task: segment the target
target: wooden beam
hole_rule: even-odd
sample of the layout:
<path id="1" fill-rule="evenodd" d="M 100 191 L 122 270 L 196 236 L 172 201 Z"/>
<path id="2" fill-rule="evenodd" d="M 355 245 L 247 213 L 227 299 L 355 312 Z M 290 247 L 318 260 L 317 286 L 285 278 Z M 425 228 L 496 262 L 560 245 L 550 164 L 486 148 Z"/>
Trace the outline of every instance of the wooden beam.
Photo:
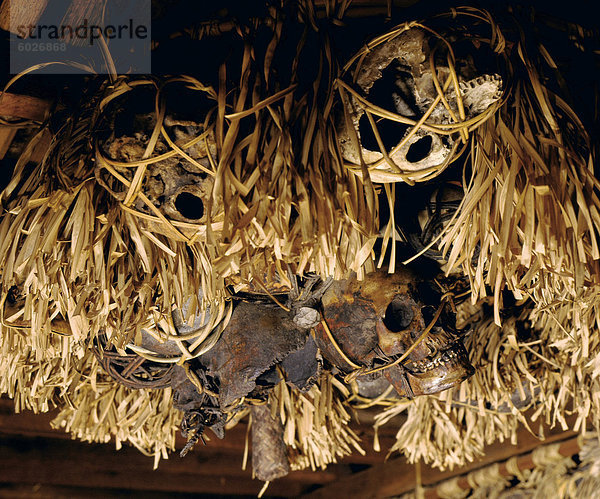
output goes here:
<path id="1" fill-rule="evenodd" d="M 381 498 L 403 494 L 414 489 L 416 485 L 415 465 L 408 463 L 404 457 L 394 459 L 351 476 L 318 489 L 305 497 L 316 499 L 321 498 L 325 499 L 333 496 L 349 498 Z M 563 430 L 557 427 L 545 430 L 546 439 L 542 441 L 522 427 L 518 434 L 518 446 L 505 442 L 497 442 L 485 448 L 485 455 L 462 467 L 443 471 L 422 464 L 421 482 L 424 486 L 431 485 L 450 478 L 461 475 L 496 462 L 506 460 L 514 456 L 529 452 L 540 445 L 557 442 L 575 436 L 577 432 Z M 575 422 L 567 419 L 570 426 Z"/>
<path id="2" fill-rule="evenodd" d="M 58 411 L 36 415 L 28 411 L 18 414 L 14 414 L 12 400 L 0 399 L 0 483 L 23 484 L 37 481 L 49 487 L 84 487 L 85 477 L 69 475 L 66 480 L 54 479 L 51 471 L 44 471 L 44 467 L 52 466 L 51 462 L 61 462 L 66 466 L 105 476 L 115 473 L 119 474 L 111 487 L 121 487 L 133 490 L 149 490 L 136 482 L 130 483 L 128 476 L 135 473 L 150 477 L 149 481 L 161 480 L 168 482 L 186 479 L 183 475 L 210 476 L 206 493 L 228 490 L 233 477 L 238 477 L 245 488 L 241 491 L 255 496 L 260 489 L 261 482 L 251 480 L 251 472 L 241 468 L 247 426 L 242 423 L 228 432 L 225 440 L 218 440 L 214 435 L 206 445 L 199 444 L 183 460 L 175 453 L 166 460 L 161 460 L 158 470 L 152 471 L 153 459 L 143 455 L 135 448 L 126 446 L 117 452 L 112 444 L 90 444 L 71 441 L 69 434 L 50 428 L 50 423 Z M 299 488 L 328 483 L 350 473 L 349 465 L 333 464 L 325 471 L 311 472 L 310 470 L 293 472 L 285 478 L 278 481 L 273 491 L 288 484 L 292 495 L 299 493 Z M 163 492 L 200 493 L 200 485 L 189 485 L 181 487 L 177 486 Z M 10 463 L 13 459 L 26 469 L 32 470 L 33 476 L 12 469 Z M 225 489 L 220 489 L 212 477 L 219 477 L 219 485 L 224 479 Z M 88 486 L 101 490 L 101 482 L 94 482 Z M 178 447 L 182 448 L 185 440 L 178 438 Z M 20 456 L 15 456 L 17 448 Z"/>
<path id="3" fill-rule="evenodd" d="M 135 491 L 159 491 L 171 493 L 220 494 L 218 493 L 257 495 L 263 485 L 260 481 L 252 479 L 250 470 L 243 471 L 240 466 L 241 456 L 237 459 L 217 454 L 202 456 L 189 455 L 183 459 L 176 457 L 162 462 L 157 470 L 152 470 L 152 461 L 133 448 L 124 448 L 118 452 L 105 445 L 99 444 L 93 445 L 72 441 L 0 436 L 0 484 L 35 484 L 102 489 L 119 489 Z M 329 483 L 337 477 L 333 472 L 319 472 L 308 474 L 304 472 L 293 472 L 285 478 L 273 482 L 269 488 L 269 494 L 284 497 L 298 496 L 307 487 L 307 483 Z"/>
<path id="4" fill-rule="evenodd" d="M 0 28 L 15 34 L 20 34 L 17 29 L 20 26 L 28 27 L 37 25 L 37 23 L 47 6 L 49 0 L 4 0 L 0 8 Z"/>
<path id="5" fill-rule="evenodd" d="M 55 410 L 48 413 L 36 414 L 30 411 L 25 411 L 19 414 L 14 413 L 14 406 L 11 400 L 4 398 L 0 400 L 0 431 L 7 435 L 14 435 L 32 437 L 41 437 L 68 440 L 72 437 L 62 430 L 51 429 L 51 422 L 59 412 Z M 352 429 L 361 437 L 363 446 L 366 452 L 365 457 L 356 452 L 340 460 L 340 464 L 351 464 L 368 465 L 384 463 L 386 452 L 395 441 L 396 428 L 391 424 L 381 429 L 379 437 L 382 452 L 373 451 L 373 445 L 374 432 L 369 423 L 372 419 L 369 414 L 363 414 L 363 424 L 351 424 Z M 244 451 L 247 426 L 246 422 L 241 422 L 235 427 L 227 431 L 224 440 L 219 440 L 210 430 L 205 433 L 210 439 L 205 446 L 198 444 L 195 449 L 205 449 L 209 452 L 215 451 L 226 452 L 232 456 L 241 456 Z M 176 448 L 181 450 L 187 441 L 178 434 L 176 438 Z M 115 444 L 106 444 L 110 449 Z"/>
<path id="6" fill-rule="evenodd" d="M 578 437 L 574 437 L 561 442 L 558 451 L 563 457 L 570 457 L 576 454 L 581 450 Z M 518 456 L 516 464 L 519 470 L 533 470 L 536 466 L 531 452 Z M 502 476 L 512 478 L 513 474 L 507 468 L 507 460 L 499 464 L 498 473 Z M 457 485 L 464 490 L 468 491 L 472 489 L 466 474 L 457 481 Z M 438 493 L 436 487 L 435 487 L 425 491 L 425 499 L 438 499 L 441 497 Z"/>
<path id="7" fill-rule="evenodd" d="M 55 410 L 45 413 L 36 414 L 31 411 L 24 411 L 21 413 L 14 413 L 14 404 L 12 400 L 5 398 L 0 398 L 0 431 L 6 435 L 18 435 L 36 437 L 44 437 L 64 439 L 70 439 L 70 436 L 63 431 L 52 429 L 50 425 L 51 421 L 56 417 L 59 411 Z"/>
<path id="8" fill-rule="evenodd" d="M 8 92 L 0 92 L 0 116 L 8 118 L 16 118 L 36 121 L 40 122 L 45 119 L 50 109 L 51 105 L 49 101 L 39 98 L 26 95 L 21 95 Z"/>
<path id="9" fill-rule="evenodd" d="M 78 499 L 131 499 L 141 494 L 134 495 L 131 490 L 111 489 L 93 489 L 81 487 L 42 485 L 43 484 L 27 485 L 0 484 L 0 499 L 55 499 L 59 498 Z M 214 495 L 165 492 L 144 491 L 142 498 L 145 499 L 214 499 Z M 256 495 L 239 495 L 236 499 L 256 499 Z"/>
<path id="10" fill-rule="evenodd" d="M 40 484 L 30 485 L 0 484 L 0 499 L 55 499 L 59 498 L 80 499 L 132 499 L 132 494 L 130 490 L 108 489 L 91 489 L 83 487 L 72 487 L 56 485 L 44 485 Z M 207 495 L 191 494 L 178 494 L 174 492 L 169 493 L 145 491 L 143 495 L 144 499 L 204 499 Z M 256 497 L 250 496 L 239 496 L 240 499 L 247 497 L 247 499 L 256 499 Z"/>

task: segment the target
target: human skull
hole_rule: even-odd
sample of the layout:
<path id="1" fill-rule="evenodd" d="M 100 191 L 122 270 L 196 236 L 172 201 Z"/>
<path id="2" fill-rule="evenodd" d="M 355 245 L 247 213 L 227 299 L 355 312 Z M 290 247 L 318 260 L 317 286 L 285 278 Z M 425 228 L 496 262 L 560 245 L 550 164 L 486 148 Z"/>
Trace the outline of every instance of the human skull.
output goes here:
<path id="1" fill-rule="evenodd" d="M 420 281 L 410 272 L 403 268 L 393 274 L 379 272 L 368 275 L 363 282 L 353 279 L 335 282 L 323 297 L 323 316 L 330 331 L 342 352 L 354 363 L 369 368 L 380 366 L 405 353 L 417 340 L 434 317 L 440 303 L 440 295 L 427 281 Z M 469 362 L 467 353 L 455 328 L 455 318 L 448 305 L 444 305 L 441 315 L 424 340 L 415 347 L 402 364 L 382 370 L 401 396 L 409 397 L 442 391 L 460 383 L 473 374 L 473 368 Z M 325 358 L 344 372 L 349 372 L 353 369 L 332 344 L 323 325 L 319 325 L 316 334 L 317 342 Z"/>
<path id="2" fill-rule="evenodd" d="M 167 116 L 164 121 L 164 127 L 171 140 L 187 154 L 195 163 L 178 154 L 147 165 L 142 190 L 147 199 L 170 221 L 183 222 L 177 226 L 185 232 L 185 223 L 194 225 L 203 224 L 207 221 L 213 184 L 213 178 L 205 171 L 211 168 L 209 156 L 214 160 L 216 153 L 216 148 L 212 134 L 208 133 L 205 140 L 201 140 L 184 149 L 185 145 L 205 132 L 202 124 Z M 109 158 L 119 161 L 128 162 L 141 160 L 155 123 L 154 114 L 148 115 L 136 116 L 135 121 L 136 130 L 133 134 L 116 138 L 105 145 Z M 165 140 L 161 138 L 155 148 L 155 155 L 161 155 L 171 150 Z M 139 198 L 135 204 L 136 209 L 153 215 L 151 208 Z M 213 209 L 211 216 L 213 220 L 216 214 Z"/>
<path id="3" fill-rule="evenodd" d="M 355 74 L 356 86 L 369 103 L 416 122 L 429 110 L 438 95 L 434 81 L 430 60 L 432 37 L 421 28 L 413 27 L 402 32 L 375 47 L 366 54 Z M 420 126 L 402 147 L 398 147 L 402 140 L 411 133 L 412 126 L 385 118 L 374 116 L 382 142 L 392 162 L 404 172 L 410 174 L 413 180 L 431 175 L 431 170 L 446 165 L 452 158 L 458 134 L 439 134 L 425 126 Z M 384 182 L 398 180 L 395 176 L 386 174 L 396 171 L 385 160 L 365 112 L 366 104 L 352 96 L 346 103 L 350 123 L 354 127 L 360 146 L 351 138 L 353 134 L 346 119 L 339 119 L 338 134 L 342 154 L 345 160 L 360 167 L 360 156 L 368 166 L 376 163 L 375 180 Z M 477 117 L 502 97 L 502 80 L 498 74 L 478 74 L 471 65 L 464 63 L 458 71 L 458 82 L 464 108 L 466 120 Z M 438 102 L 426 120 L 425 125 L 440 125 L 453 123 L 453 119 L 442 102 Z M 451 84 L 443 95 L 456 116 L 459 115 L 455 86 Z M 436 76 L 442 86 L 450 76 L 450 68 L 436 59 Z M 360 168 L 355 169 L 360 175 Z"/>
<path id="4" fill-rule="evenodd" d="M 98 121 L 98 148 L 95 173 L 97 182 L 116 198 L 141 214 L 137 217 L 140 225 L 154 233 L 163 233 L 172 236 L 179 230 L 186 238 L 201 236 L 209 221 L 217 231 L 223 207 L 211 201 L 217 160 L 217 146 L 215 136 L 216 92 L 190 77 L 167 79 L 161 86 L 151 79 L 139 81 L 135 80 L 121 92 L 117 92 L 105 103 Z"/>
<path id="5" fill-rule="evenodd" d="M 385 375 L 394 386 L 415 395 L 436 393 L 450 388 L 460 383 L 474 373 L 469 361 L 467 353 L 455 328 L 455 318 L 448 305 L 444 305 L 441 315 L 426 337 L 408 356 L 401 369 L 392 368 L 385 371 Z M 393 297 L 383 315 L 379 315 L 376 326 L 379 346 L 385 355 L 392 358 L 405 353 L 418 339 L 427 326 L 432 322 L 439 306 L 439 295 L 431 290 L 423 290 L 428 285 L 423 282 L 418 291 L 411 290 L 407 295 L 398 294 Z"/>
<path id="6" fill-rule="evenodd" d="M 202 169 L 183 158 L 177 156 L 149 165 L 147 179 L 147 196 L 169 219 L 192 223 L 201 223 L 207 218 L 204 210 L 208 207 L 213 185 L 212 178 Z M 168 116 L 165 120 L 165 127 L 172 132 L 176 142 L 180 146 L 192 140 L 203 132 L 202 126 L 192 122 L 176 120 Z M 216 157 L 215 142 L 211 140 L 206 146 L 201 142 L 189 148 L 187 153 L 206 168 L 210 168 L 208 156 Z"/>

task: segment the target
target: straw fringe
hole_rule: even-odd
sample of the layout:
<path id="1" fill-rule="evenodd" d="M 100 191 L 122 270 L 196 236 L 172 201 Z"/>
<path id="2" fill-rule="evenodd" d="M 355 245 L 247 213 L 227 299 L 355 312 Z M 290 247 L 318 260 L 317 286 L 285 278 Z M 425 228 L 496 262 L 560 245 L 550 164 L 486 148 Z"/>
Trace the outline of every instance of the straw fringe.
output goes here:
<path id="1" fill-rule="evenodd" d="M 565 418 L 566 414 L 576 414 L 577 418 L 571 429 L 586 433 L 586 423 L 590 417 L 595 429 L 599 421 L 593 416 L 600 411 L 598 368 L 600 345 L 596 338 L 590 345 L 591 351 L 596 352 L 594 360 L 586 364 L 578 360 L 582 347 L 573 343 L 561 325 L 569 323 L 570 306 L 564 305 L 556 317 L 537 311 L 531 303 L 523 306 L 517 316 L 504 319 L 502 327 L 495 325 L 493 317 L 483 310 L 491 310 L 490 304 L 481 304 L 476 308 L 466 302 L 458 308 L 464 326 L 467 321 L 474 326 L 465 343 L 476 371 L 474 376 L 456 388 L 437 395 L 426 396 L 398 403 L 384 410 L 377 416 L 376 427 L 386 424 L 396 415 L 405 413 L 406 420 L 399 430 L 396 444 L 389 450 L 403 452 L 411 462 L 420 460 L 443 469 L 462 465 L 483 454 L 484 447 L 496 441 L 509 440 L 515 444 L 518 427 L 523 425 L 543 439 L 543 424 L 553 427 L 559 424 L 565 431 L 570 427 Z M 529 340 L 518 339 L 526 322 L 532 326 Z M 570 335 L 577 334 L 577 329 L 566 331 Z M 526 420 L 525 413 L 534 412 Z"/>
<path id="2" fill-rule="evenodd" d="M 174 447 L 174 432 L 181 415 L 173 410 L 169 392 L 130 391 L 101 374 L 90 347 L 100 334 L 121 351 L 126 348 L 158 361 L 182 362 L 211 347 L 226 324 L 230 312 L 226 278 L 249 282 L 257 270 L 271 267 L 340 278 L 354 270 L 359 276 L 383 263 L 386 250 L 395 247 L 394 217 L 384 231 L 380 255 L 373 250 L 379 230 L 376 178 L 370 174 L 372 164 L 348 169 L 340 152 L 333 115 L 336 99 L 359 99 L 343 81 L 325 34 L 312 31 L 314 11 L 305 9 L 307 32 L 290 67 L 295 68 L 307 37 L 321 36 L 320 74 L 312 89 L 302 88 L 295 79 L 277 84 L 269 75 L 283 21 L 276 15 L 266 24 L 272 32 L 271 54 L 260 64 L 248 44 L 243 54 L 239 85 L 229 89 L 225 65 L 217 91 L 188 76 L 166 80 L 122 77 L 109 84 L 99 82 L 52 140 L 51 149 L 39 166 L 28 166 L 28 150 L 18 161 L 13 179 L 0 196 L 0 371 L 0 391 L 15 399 L 16 410 L 62 408 L 55 424 L 87 441 L 129 441 L 156 459 Z M 470 280 L 473 303 L 462 305 L 463 320 L 474 324 L 466 343 L 477 373 L 455 390 L 407 401 L 385 396 L 376 401 L 363 401 L 328 373 L 307 394 L 299 394 L 280 383 L 269 400 L 272 410 L 281 414 L 294 468 L 320 468 L 359 447 L 357 437 L 348 428 L 348 404 L 383 405 L 376 428 L 402 412 L 407 415 L 393 450 L 442 468 L 459 465 L 481 454 L 486 443 L 513 439 L 527 409 L 534 409 L 531 431 L 541 432 L 541 421 L 568 427 L 564 416 L 571 411 L 578 415 L 574 428 L 585 433 L 588 418 L 600 430 L 600 340 L 595 332 L 600 310 L 599 262 L 600 201 L 590 138 L 569 106 L 542 83 L 547 76 L 531 63 L 520 42 L 511 51 L 491 15 L 471 8 L 452 11 L 490 28 L 490 47 L 510 59 L 511 91 L 501 106 L 472 123 L 464 121 L 458 105 L 456 124 L 435 131 L 471 137 L 470 166 L 464 176 L 464 200 L 438 244 L 448 257 L 448 272 L 458 270 Z M 143 193 L 149 165 L 177 157 L 201 169 L 213 181 L 207 219 L 199 225 L 169 220 Z M 99 128 L 116 102 L 125 105 L 134 90 L 143 87 L 155 91 L 154 128 L 139 156 L 125 161 L 109 157 L 99 140 Z M 181 84 L 214 103 L 203 123 L 203 131 L 186 144 L 175 143 L 166 133 L 163 120 L 168 113 L 161 96 L 166 86 Z M 195 336 L 177 342 L 181 353 L 169 359 L 141 348 L 142 328 L 164 342 L 176 339 L 170 312 L 186 307 L 188 316 L 210 311 L 209 325 Z M 522 304 L 516 316 L 502 317 L 502 291 L 508 288 Z M 200 143 L 207 152 L 206 163 L 195 160 L 188 149 Z M 524 322 L 531 323 L 531 337 L 523 340 L 518 333 Z M 490 293 L 493 318 L 485 313 L 482 301 Z M 395 187 L 383 187 L 392 209 Z M 7 300 L 15 287 L 21 299 L 14 305 Z M 395 180 L 414 180 L 396 171 Z M 456 84 L 453 78 L 440 86 Z"/>
<path id="3" fill-rule="evenodd" d="M 328 464 L 337 462 L 337 460 L 356 451 L 364 455 L 364 451 L 360 445 L 360 438 L 348 427 L 351 417 L 343 402 L 350 394 L 345 386 L 329 373 L 324 373 L 317 384 L 304 394 L 292 389 L 283 382 L 276 386 L 269 398 L 268 402 L 274 415 L 279 415 L 284 426 L 284 441 L 288 447 L 290 465 L 293 470 L 311 468 L 314 472 L 317 468 L 325 469 Z"/>
<path id="4" fill-rule="evenodd" d="M 532 66 L 520 43 L 515 49 L 518 56 L 514 62 L 515 81 L 510 102 L 476 131 L 471 148 L 471 176 L 464 184 L 465 195 L 455 221 L 440 241 L 440 246 L 448 255 L 448 272 L 456 268 L 469 277 L 474 301 L 487 295 L 486 285 L 494 291 L 496 323 L 500 322 L 501 292 L 506 286 L 519 299 L 530 296 L 541 310 L 569 299 L 577 304 L 586 328 L 593 322 L 587 311 L 593 306 L 600 275 L 598 237 L 600 227 L 598 183 L 594 176 L 592 150 L 589 136 L 575 114 L 562 99 L 542 84 L 542 75 Z"/>
<path id="5" fill-rule="evenodd" d="M 484 498 L 523 498 L 540 499 L 545 497 L 590 499 L 597 496 L 599 481 L 600 446 L 596 435 L 585 438 L 579 438 L 579 460 L 575 460 L 570 456 L 564 456 L 559 452 L 560 444 L 541 445 L 531 453 L 533 469 L 519 469 L 517 458 L 514 457 L 504 463 L 505 474 L 501 474 L 499 464 L 493 464 L 462 476 L 467 479 L 468 489 L 458 485 L 459 476 L 445 481 L 426 491 L 434 491 L 440 497 L 446 499 L 461 499 L 465 497 Z M 399 496 L 403 499 L 412 499 L 417 497 L 415 491 Z"/>

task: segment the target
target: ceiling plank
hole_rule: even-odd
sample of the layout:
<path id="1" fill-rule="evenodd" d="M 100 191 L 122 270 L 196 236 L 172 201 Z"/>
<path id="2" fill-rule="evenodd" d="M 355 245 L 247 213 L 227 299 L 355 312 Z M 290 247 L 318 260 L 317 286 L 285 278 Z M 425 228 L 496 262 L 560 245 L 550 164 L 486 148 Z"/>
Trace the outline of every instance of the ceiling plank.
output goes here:
<path id="1" fill-rule="evenodd" d="M 139 491 L 124 490 L 111 488 L 109 489 L 93 489 L 84 487 L 41 485 L 43 484 L 26 485 L 0 484 L 0 499 L 95 499 L 137 499 L 141 495 Z M 143 491 L 143 499 L 215 499 L 215 494 L 198 494 L 165 492 Z M 249 494 L 236 496 L 236 499 L 256 499 L 256 495 Z"/>
<path id="2" fill-rule="evenodd" d="M 405 458 L 401 457 L 373 467 L 322 487 L 304 497 L 312 499 L 327 499 L 334 496 L 349 498 L 383 498 L 403 494 L 414 489 L 416 485 L 416 479 L 415 466 L 407 462 Z M 498 461 L 504 461 L 514 456 L 529 452 L 540 445 L 547 444 L 567 439 L 578 434 L 572 431 L 565 431 L 560 428 L 545 429 L 545 440 L 541 441 L 524 428 L 518 432 L 518 445 L 513 445 L 508 442 L 497 442 L 485 448 L 485 455 L 462 467 L 449 470 L 441 471 L 426 465 L 421 465 L 421 480 L 423 485 L 432 485 L 446 479 L 466 473 Z"/>
<path id="3" fill-rule="evenodd" d="M 132 447 L 125 447 L 118 451 L 104 444 L 90 444 L 68 440 L 54 440 L 42 438 L 26 438 L 3 435 L 0 431 L 0 467 L 9 466 L 8 456 L 18 457 L 17 461 L 22 465 L 36 465 L 51 460 L 56 455 L 60 455 L 59 462 L 76 464 L 79 470 L 87 469 L 91 471 L 156 473 L 163 474 L 181 474 L 235 476 L 251 476 L 251 471 L 242 469 L 242 455 L 235 458 L 229 453 L 207 452 L 201 446 L 198 453 L 193 449 L 184 459 L 176 455 L 160 461 L 158 470 L 153 470 L 153 461 Z M 327 483 L 336 479 L 338 475 L 348 473 L 346 465 L 334 465 L 324 471 L 293 471 L 288 476 L 290 480 L 311 483 Z M 5 477 L 2 469 L 0 473 L 0 482 L 11 482 L 10 477 Z"/>
<path id="4" fill-rule="evenodd" d="M 241 471 L 240 462 L 228 456 L 215 455 L 189 459 L 170 459 L 162 462 L 157 471 L 152 469 L 152 463 L 134 448 L 125 448 L 117 452 L 102 444 L 91 445 L 72 441 L 36 438 L 9 437 L 0 439 L 0 484 L 38 484 L 54 486 L 84 487 L 94 489 L 121 489 L 126 490 L 205 494 L 257 495 L 263 485 L 261 481 L 251 479 L 251 470 Z M 287 497 L 297 496 L 305 490 L 307 477 L 304 471 L 274 482 L 269 487 L 268 495 Z M 332 481 L 337 476 L 331 472 L 317 472 L 310 475 L 311 483 Z"/>
<path id="5" fill-rule="evenodd" d="M 17 435 L 29 437 L 39 437 L 70 440 L 71 436 L 60 429 L 51 428 L 51 422 L 57 415 L 59 411 L 54 410 L 47 413 L 36 414 L 30 411 L 15 413 L 13 403 L 11 399 L 1 398 L 0 403 L 0 432 L 9 435 Z M 362 424 L 352 423 L 351 427 L 361 439 L 365 455 L 363 456 L 356 452 L 351 455 L 339 460 L 340 463 L 351 464 L 378 464 L 384 462 L 387 450 L 394 444 L 397 428 L 391 423 L 380 429 L 379 438 L 382 451 L 377 453 L 373 448 L 374 431 L 370 423 L 372 418 L 366 413 L 361 415 Z M 196 452 L 208 453 L 213 452 L 228 453 L 240 460 L 244 451 L 247 428 L 246 422 L 242 422 L 233 428 L 227 431 L 224 439 L 220 440 L 210 431 L 205 432 L 208 440 L 205 446 L 198 443 L 195 447 Z M 181 450 L 187 442 L 179 433 L 176 438 L 176 449 Z M 107 448 L 114 449 L 114 444 L 107 444 Z M 150 463 L 153 459 L 145 457 Z"/>
<path id="6" fill-rule="evenodd" d="M 56 410 L 40 414 L 27 411 L 15 414 L 12 400 L 4 398 L 0 400 L 0 482 L 7 491 L 20 487 L 26 497 L 30 486 L 37 484 L 48 490 L 59 488 L 73 489 L 73 495 L 79 488 L 88 487 L 91 493 L 108 489 L 143 492 L 152 490 L 166 494 L 223 494 L 256 496 L 263 483 L 251 479 L 251 471 L 240 470 L 248 425 L 244 421 L 228 431 L 224 440 L 219 440 L 209 431 L 207 445 L 197 445 L 183 460 L 175 453 L 167 460 L 161 460 L 158 470 L 152 471 L 153 459 L 143 455 L 136 449 L 125 445 L 117 452 L 112 444 L 92 444 L 73 441 L 64 431 L 52 429 L 50 424 L 57 414 Z M 295 496 L 350 475 L 356 466 L 384 462 L 385 452 L 376 453 L 372 449 L 373 430 L 370 424 L 352 424 L 356 432 L 362 435 L 366 456 L 355 453 L 322 471 L 297 471 L 271 484 L 267 495 Z M 396 428 L 390 427 L 380 439 L 383 446 L 392 444 Z M 177 445 L 180 450 L 184 446 L 184 440 L 178 436 Z M 0 490 L 0 499 L 4 494 Z"/>
<path id="7" fill-rule="evenodd" d="M 51 104 L 49 101 L 36 97 L 25 95 L 15 94 L 8 92 L 0 93 L 0 116 L 5 117 L 25 119 L 37 121 L 41 122 L 45 119 L 50 109 Z"/>

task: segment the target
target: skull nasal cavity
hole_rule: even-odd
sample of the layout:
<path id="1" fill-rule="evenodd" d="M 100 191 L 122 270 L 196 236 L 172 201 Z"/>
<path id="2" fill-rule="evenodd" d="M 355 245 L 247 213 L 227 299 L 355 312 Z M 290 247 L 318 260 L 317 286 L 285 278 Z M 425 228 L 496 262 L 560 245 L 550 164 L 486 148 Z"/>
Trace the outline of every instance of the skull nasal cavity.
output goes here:
<path id="1" fill-rule="evenodd" d="M 414 312 L 410 305 L 395 297 L 386 309 L 383 321 L 384 324 L 387 329 L 393 332 L 399 332 L 407 328 L 413 320 Z"/>
<path id="2" fill-rule="evenodd" d="M 432 145 L 432 137 L 428 135 L 421 138 L 417 141 L 412 144 L 407 152 L 406 157 L 407 161 L 414 163 L 418 162 L 426 158 L 430 153 Z"/>
<path id="3" fill-rule="evenodd" d="M 202 218 L 204 211 L 202 199 L 188 192 L 181 192 L 175 200 L 175 207 L 180 214 L 186 218 L 194 220 Z"/>

